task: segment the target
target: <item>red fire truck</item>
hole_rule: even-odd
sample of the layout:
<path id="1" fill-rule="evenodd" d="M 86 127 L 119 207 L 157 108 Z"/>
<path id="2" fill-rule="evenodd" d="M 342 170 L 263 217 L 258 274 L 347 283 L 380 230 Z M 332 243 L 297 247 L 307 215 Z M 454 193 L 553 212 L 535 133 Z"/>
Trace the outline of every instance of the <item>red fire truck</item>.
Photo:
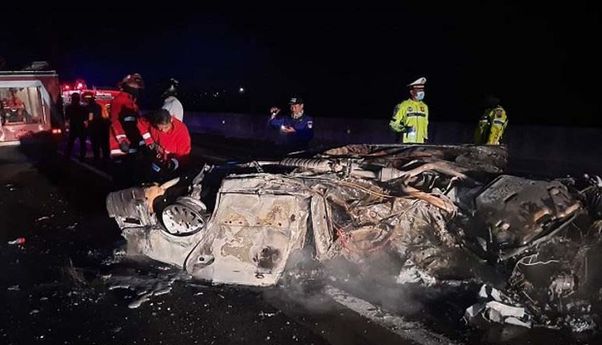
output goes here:
<path id="1" fill-rule="evenodd" d="M 100 104 L 102 109 L 102 115 L 104 118 L 108 118 L 110 113 L 110 104 L 113 99 L 119 92 L 119 90 L 115 88 L 97 88 L 95 87 L 89 88 L 84 80 L 79 79 L 74 82 L 68 83 L 62 83 L 61 88 L 61 93 L 64 106 L 70 104 L 71 98 L 71 94 L 78 93 L 82 96 L 89 92 L 95 96 L 96 102 Z M 82 98 L 81 97 L 83 103 L 83 97 Z"/>
<path id="2" fill-rule="evenodd" d="M 62 113 L 57 106 L 60 95 L 60 90 L 58 74 L 53 71 L 0 71 L 0 145 L 18 144 L 25 137 L 30 137 L 43 132 L 60 134 L 63 122 Z"/>

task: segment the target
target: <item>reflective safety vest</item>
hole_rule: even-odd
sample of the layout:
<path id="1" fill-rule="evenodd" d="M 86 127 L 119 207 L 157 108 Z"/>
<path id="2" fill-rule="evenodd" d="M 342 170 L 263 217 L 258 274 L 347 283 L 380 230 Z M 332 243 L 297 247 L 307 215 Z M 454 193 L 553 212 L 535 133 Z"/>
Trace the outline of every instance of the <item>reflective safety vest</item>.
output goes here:
<path id="1" fill-rule="evenodd" d="M 495 108 L 486 109 L 479 122 L 475 132 L 475 143 L 479 145 L 499 145 L 503 134 L 508 122 L 507 116 L 505 110 L 500 106 L 493 107 Z"/>
<path id="2" fill-rule="evenodd" d="M 424 102 L 410 99 L 407 99 L 395 107 L 393 117 L 389 124 L 392 130 L 397 133 L 403 134 L 402 141 L 404 143 L 424 143 L 427 138 L 428 140 L 428 107 Z"/>

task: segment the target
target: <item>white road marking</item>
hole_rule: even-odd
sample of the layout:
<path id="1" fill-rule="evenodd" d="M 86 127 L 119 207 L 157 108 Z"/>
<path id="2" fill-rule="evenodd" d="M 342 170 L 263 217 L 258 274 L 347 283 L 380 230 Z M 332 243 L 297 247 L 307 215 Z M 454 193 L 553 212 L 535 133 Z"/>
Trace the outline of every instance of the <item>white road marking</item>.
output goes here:
<path id="1" fill-rule="evenodd" d="M 74 157 L 70 157 L 70 160 L 75 163 L 79 165 L 88 169 L 101 177 L 109 181 L 112 181 L 112 177 L 110 175 L 91 165 L 80 161 Z M 64 156 L 65 155 L 62 151 L 58 151 L 58 153 Z"/>
<path id="2" fill-rule="evenodd" d="M 362 299 L 353 296 L 331 285 L 327 285 L 323 291 L 335 301 L 345 307 L 359 314 L 373 322 L 387 329 L 403 338 L 419 344 L 430 345 L 453 344 L 459 344 L 442 335 L 427 330 L 425 326 L 419 322 L 409 321 L 400 316 L 393 315 Z"/>
<path id="3" fill-rule="evenodd" d="M 112 181 L 112 177 L 108 174 L 98 169 L 91 165 L 84 162 L 82 162 L 74 158 L 71 158 L 71 160 L 80 165 L 92 171 L 93 172 L 109 181 Z"/>

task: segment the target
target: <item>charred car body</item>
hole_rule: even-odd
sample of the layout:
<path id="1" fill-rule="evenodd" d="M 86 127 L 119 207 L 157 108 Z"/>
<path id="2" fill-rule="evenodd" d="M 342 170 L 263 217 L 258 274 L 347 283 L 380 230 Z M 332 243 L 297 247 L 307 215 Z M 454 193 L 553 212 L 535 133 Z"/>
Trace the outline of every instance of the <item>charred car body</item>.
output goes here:
<path id="1" fill-rule="evenodd" d="M 375 271 L 374 258 L 386 256 L 398 262 L 398 270 L 390 278 L 398 284 L 419 284 L 430 286 L 451 281 L 469 281 L 483 284 L 479 295 L 482 300 L 466 309 L 466 318 L 472 323 L 481 320 L 530 327 L 569 328 L 577 332 L 597 329 L 596 308 L 601 298 L 602 276 L 595 264 L 599 259 L 602 203 L 600 179 L 578 179 L 536 180 L 502 174 L 508 157 L 503 146 L 350 145 L 325 151 L 310 158 L 287 158 L 277 161 L 256 161 L 230 168 L 216 193 L 209 190 L 211 175 L 218 175 L 219 167 L 205 166 L 199 174 L 188 182 L 179 181 L 186 187 L 170 198 L 161 197 L 169 185 L 133 188 L 112 193 L 106 198 L 109 215 L 115 218 L 128 242 L 128 251 L 181 267 L 196 278 L 217 283 L 268 286 L 277 284 L 294 265 L 297 253 L 310 252 L 313 260 L 321 264 L 342 259 L 358 267 L 359 272 Z"/>

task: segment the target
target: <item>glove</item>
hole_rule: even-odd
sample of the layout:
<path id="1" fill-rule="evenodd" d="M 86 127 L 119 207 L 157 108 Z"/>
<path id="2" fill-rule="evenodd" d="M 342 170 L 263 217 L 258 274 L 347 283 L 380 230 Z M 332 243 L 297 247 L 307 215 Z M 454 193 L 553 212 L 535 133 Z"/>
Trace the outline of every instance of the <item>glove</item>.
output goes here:
<path id="1" fill-rule="evenodd" d="M 165 160 L 156 159 L 151 165 L 153 170 L 158 173 L 165 173 L 172 172 L 178 169 L 179 165 L 179 163 L 177 159 L 173 158 Z"/>
<path id="2" fill-rule="evenodd" d="M 124 140 L 119 143 L 119 147 L 122 152 L 127 153 L 129 152 L 130 146 L 129 142 L 126 140 Z"/>
<path id="3" fill-rule="evenodd" d="M 154 155 L 158 157 L 162 157 L 165 153 L 165 150 L 158 144 L 154 142 L 152 143 L 147 145 L 147 147 L 150 151 L 154 153 Z"/>

